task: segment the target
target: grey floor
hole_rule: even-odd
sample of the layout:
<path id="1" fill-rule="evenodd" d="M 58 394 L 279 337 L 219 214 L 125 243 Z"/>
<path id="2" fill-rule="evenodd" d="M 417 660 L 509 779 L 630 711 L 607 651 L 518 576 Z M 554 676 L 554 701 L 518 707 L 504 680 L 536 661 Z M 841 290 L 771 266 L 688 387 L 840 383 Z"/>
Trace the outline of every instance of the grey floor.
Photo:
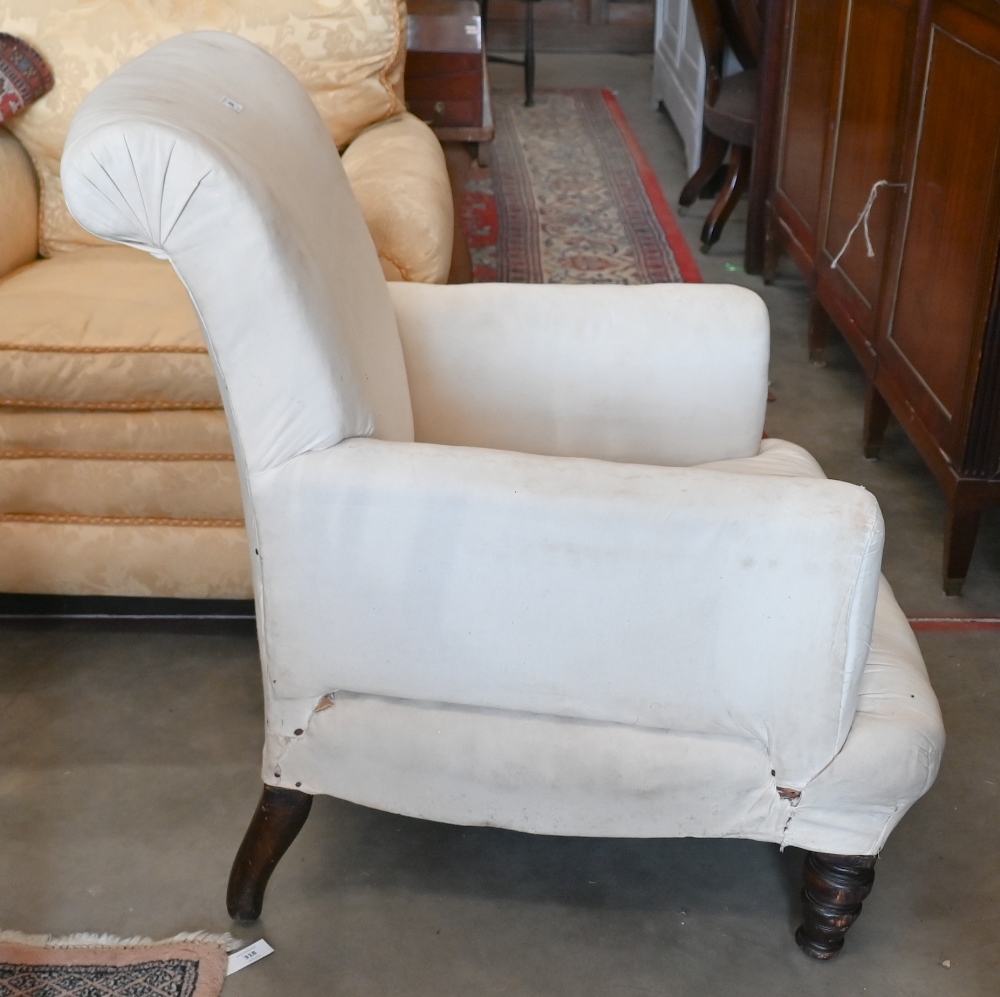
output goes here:
<path id="1" fill-rule="evenodd" d="M 997 742 L 1000 729 L 1000 656 L 997 633 L 922 634 L 920 640 L 944 713 L 950 741 L 939 781 L 896 830 L 879 862 L 876 886 L 840 960 L 824 966 L 804 958 L 793 943 L 801 852 L 745 841 L 558 839 L 429 824 L 319 797 L 307 826 L 274 875 L 263 920 L 240 938 L 267 938 L 277 952 L 227 981 L 226 995 L 545 995 L 573 997 L 789 995 L 995 995 L 1000 993 L 1000 869 Z M 229 930 L 223 903 L 228 866 L 258 796 L 261 706 L 255 641 L 242 636 L 7 631 L 0 636 L 0 925 L 33 932 L 103 931 L 164 937 L 186 929 Z M 743 282 L 763 294 L 771 310 L 774 340 L 768 432 L 806 445 L 832 475 L 865 484 L 881 501 L 889 530 L 885 570 L 910 616 L 1000 615 L 1000 549 L 996 516 L 984 528 L 964 599 L 948 601 L 938 590 L 942 497 L 903 434 L 892 430 L 882 461 L 868 464 L 859 455 L 862 379 L 846 348 L 834 343 L 826 368 L 809 365 L 805 352 L 806 292 L 791 268 L 769 289 L 741 273 L 742 213 L 710 256 L 698 258 L 706 280 Z M 541 86 L 607 86 L 615 89 L 672 202 L 685 178 L 679 143 L 668 120 L 649 104 L 649 58 L 547 56 L 538 67 Z M 693 246 L 708 204 L 701 203 L 680 221 Z M 518 86 L 517 70 L 496 67 L 496 86 Z"/>

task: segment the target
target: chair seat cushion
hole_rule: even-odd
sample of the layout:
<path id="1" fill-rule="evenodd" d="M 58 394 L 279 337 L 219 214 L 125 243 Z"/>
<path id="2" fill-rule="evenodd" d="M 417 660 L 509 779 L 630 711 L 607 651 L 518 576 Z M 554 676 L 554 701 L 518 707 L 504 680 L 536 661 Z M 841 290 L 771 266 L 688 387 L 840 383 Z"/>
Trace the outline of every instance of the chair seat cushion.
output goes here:
<path id="1" fill-rule="evenodd" d="M 812 455 L 802 447 L 784 440 L 776 439 L 763 439 L 758 455 L 749 457 L 702 463 L 698 467 L 735 474 L 748 475 L 773 475 L 787 477 L 799 477 L 826 478 L 825 473 Z"/>
<path id="2" fill-rule="evenodd" d="M 881 581 L 873 637 L 853 727 L 840 753 L 804 790 L 796 803 L 780 797 L 766 747 L 754 739 L 697 735 L 633 725 L 568 720 L 564 717 L 459 707 L 339 692 L 289 718 L 289 737 L 281 739 L 282 753 L 264 758 L 264 782 L 322 793 L 405 815 L 463 825 L 485 825 L 556 835 L 639 837 L 743 837 L 838 854 L 876 854 L 911 804 L 928 790 L 938 770 L 945 739 L 940 714 L 915 638 L 887 583 Z M 784 446 L 769 448 L 771 455 L 798 459 Z"/>
<path id="3" fill-rule="evenodd" d="M 757 109 L 758 75 L 757 70 L 747 70 L 724 78 L 714 105 L 705 107 L 704 118 L 706 129 L 731 143 L 744 146 L 751 146 L 753 142 Z"/>

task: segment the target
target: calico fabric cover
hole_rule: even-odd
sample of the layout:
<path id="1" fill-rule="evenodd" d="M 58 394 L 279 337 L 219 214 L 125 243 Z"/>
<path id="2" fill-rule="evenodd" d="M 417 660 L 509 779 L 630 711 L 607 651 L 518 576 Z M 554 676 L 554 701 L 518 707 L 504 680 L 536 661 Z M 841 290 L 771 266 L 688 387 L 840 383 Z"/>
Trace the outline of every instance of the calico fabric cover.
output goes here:
<path id="1" fill-rule="evenodd" d="M 310 164 L 333 153 L 305 98 L 281 66 L 229 35 L 169 40 L 95 90 L 75 120 L 64 159 L 67 196 L 77 215 L 98 233 L 170 257 L 201 314 L 232 426 L 250 539 L 266 706 L 265 783 L 339 795 L 420 817 L 555 833 L 676 834 L 753 837 L 843 854 L 873 852 L 936 773 L 944 738 L 915 640 L 879 573 L 883 533 L 877 502 L 861 488 L 811 475 L 782 477 L 773 473 L 752 475 L 417 441 L 407 425 L 411 397 L 396 329 L 402 299 L 391 300 L 336 156 L 315 176 Z M 651 435 L 648 399 L 633 400 L 611 376 L 609 400 L 597 379 L 580 380 L 618 425 Z M 752 447 L 727 455 L 748 463 L 760 452 L 762 369 L 743 364 L 754 390 L 744 392 L 745 422 L 757 422 Z M 659 286 L 663 305 L 684 289 L 690 326 L 715 310 L 717 290 Z M 258 113 L 227 117 L 217 101 L 199 100 L 222 82 L 238 84 Z M 564 299 L 569 321 L 582 326 L 616 298 L 588 292 Z M 554 398 L 555 441 L 588 417 L 574 399 Z M 764 311 L 747 309 L 745 336 L 758 357 L 766 355 L 768 328 Z M 175 90 L 176 67 L 208 52 L 193 94 Z M 452 288 L 430 288 L 444 323 L 454 311 Z M 280 122 L 268 111 L 275 96 L 290 113 Z M 265 120 L 270 141 L 251 151 Z M 793 467 L 809 466 L 792 447 Z"/>

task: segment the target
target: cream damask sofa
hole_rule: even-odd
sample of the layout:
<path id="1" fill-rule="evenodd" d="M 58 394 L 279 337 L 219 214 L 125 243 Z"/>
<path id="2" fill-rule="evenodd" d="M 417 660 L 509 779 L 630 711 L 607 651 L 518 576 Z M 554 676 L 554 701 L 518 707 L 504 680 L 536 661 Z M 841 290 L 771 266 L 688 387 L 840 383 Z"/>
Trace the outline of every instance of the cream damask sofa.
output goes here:
<path id="1" fill-rule="evenodd" d="M 280 58 L 304 85 L 338 147 L 388 279 L 434 283 L 447 280 L 453 233 L 452 200 L 442 151 L 430 128 L 405 111 L 402 94 L 406 22 L 404 0 L 7 0 L 0 14 L 0 29 L 25 39 L 50 61 L 55 89 L 0 131 L 0 592 L 249 599 L 252 589 L 238 479 L 225 414 L 196 314 L 170 264 L 136 250 L 103 242 L 81 229 L 65 208 L 58 165 L 71 120 L 84 97 L 116 68 L 164 38 L 192 30 L 215 29 L 242 35 Z"/>

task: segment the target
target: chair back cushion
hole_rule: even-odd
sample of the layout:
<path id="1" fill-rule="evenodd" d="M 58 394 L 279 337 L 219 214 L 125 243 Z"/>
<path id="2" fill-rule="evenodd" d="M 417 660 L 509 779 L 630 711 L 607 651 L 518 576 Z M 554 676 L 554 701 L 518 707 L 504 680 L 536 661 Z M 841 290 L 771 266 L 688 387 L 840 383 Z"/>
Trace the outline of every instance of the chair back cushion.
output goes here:
<path id="1" fill-rule="evenodd" d="M 365 126 L 403 111 L 403 65 L 405 57 L 405 0 L 89 0 L 5 0 L 3 27 L 33 45 L 49 61 L 56 82 L 53 90 L 10 124 L 33 160 L 41 185 L 40 249 L 45 256 L 95 242 L 72 219 L 63 201 L 58 168 L 70 123 L 85 96 L 119 66 L 170 36 L 200 30 L 217 30 L 242 35 L 273 54 L 295 73 L 310 95 L 339 148 L 346 146 Z"/>
<path id="2" fill-rule="evenodd" d="M 168 257 L 192 296 L 215 367 L 243 475 L 269 469 L 298 454 L 334 445 L 347 437 L 373 435 L 390 440 L 413 440 L 412 417 L 402 353 L 394 315 L 375 250 L 326 127 L 295 77 L 274 58 L 241 37 L 205 31 L 167 40 L 117 71 L 85 100 L 70 131 L 62 167 L 67 203 L 79 221 L 95 235 Z"/>

